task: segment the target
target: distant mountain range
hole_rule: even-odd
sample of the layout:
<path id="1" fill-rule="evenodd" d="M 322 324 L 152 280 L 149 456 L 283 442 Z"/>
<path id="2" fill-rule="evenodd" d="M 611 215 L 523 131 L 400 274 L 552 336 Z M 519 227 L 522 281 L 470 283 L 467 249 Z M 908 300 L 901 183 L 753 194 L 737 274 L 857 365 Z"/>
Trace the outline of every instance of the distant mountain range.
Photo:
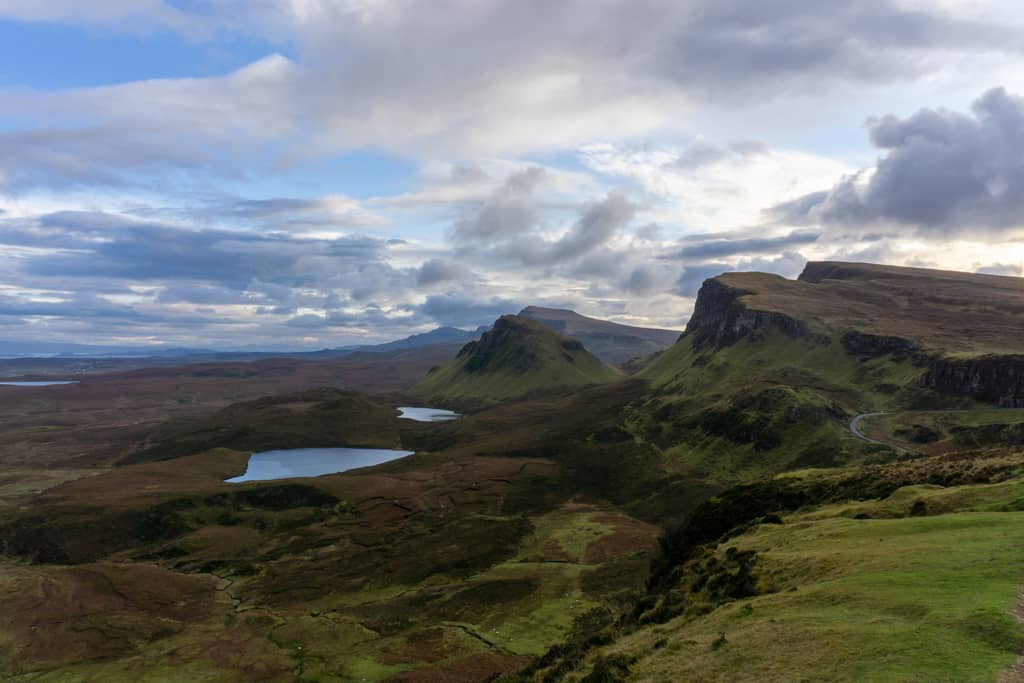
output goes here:
<path id="1" fill-rule="evenodd" d="M 441 345 L 460 345 L 478 339 L 489 327 L 483 325 L 471 331 L 447 326 L 397 340 L 379 344 L 353 345 L 309 351 L 225 350 L 181 347 L 168 348 L 158 347 L 88 345 L 58 342 L 24 342 L 0 341 L 0 358 L 89 358 L 102 359 L 125 358 L 154 358 L 166 363 L 252 360 L 277 357 L 319 359 L 342 357 L 357 352 L 387 352 Z M 606 363 L 617 365 L 664 350 L 673 344 L 679 335 L 678 331 L 634 327 L 583 316 L 572 311 L 531 306 L 522 310 L 519 315 L 536 321 L 559 334 L 577 339 L 592 353 Z"/>
<path id="2" fill-rule="evenodd" d="M 270 357 L 319 358 L 339 357 L 356 352 L 383 352 L 449 344 L 462 344 L 477 338 L 487 328 L 483 326 L 474 330 L 467 330 L 451 327 L 441 327 L 428 332 L 389 342 L 372 345 L 354 345 L 310 351 L 221 350 L 181 347 L 168 348 L 154 347 L 90 345 L 50 342 L 22 342 L 0 341 L 0 358 L 63 357 L 92 358 L 158 358 L 163 359 L 180 358 L 192 360 L 245 360 Z"/>
<path id="3" fill-rule="evenodd" d="M 350 350 L 381 352 L 408 349 L 445 344 L 463 344 L 479 338 L 488 328 L 488 326 L 481 326 L 471 331 L 453 327 L 441 327 L 425 333 L 413 335 L 403 339 L 376 345 L 355 347 Z"/>
<path id="4" fill-rule="evenodd" d="M 171 348 L 160 347 L 89 345 L 59 342 L 28 342 L 0 341 L 0 358 L 55 357 L 113 358 L 171 357 L 216 354 L 221 352 L 209 349 L 177 347 Z"/>
<path id="5" fill-rule="evenodd" d="M 636 327 L 588 317 L 569 310 L 530 306 L 520 311 L 519 316 L 532 319 L 560 334 L 581 341 L 586 349 L 605 362 L 615 365 L 620 365 L 637 358 L 645 357 L 668 348 L 676 342 L 682 331 Z"/>

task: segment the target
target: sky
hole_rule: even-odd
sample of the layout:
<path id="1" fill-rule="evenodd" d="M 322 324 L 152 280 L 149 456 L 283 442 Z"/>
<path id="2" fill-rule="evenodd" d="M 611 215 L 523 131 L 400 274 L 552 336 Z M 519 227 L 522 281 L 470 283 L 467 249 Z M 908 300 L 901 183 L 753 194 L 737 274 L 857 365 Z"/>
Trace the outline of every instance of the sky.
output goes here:
<path id="1" fill-rule="evenodd" d="M 731 270 L 760 270 L 795 278 L 808 260 L 862 261 L 1021 276 L 1024 263 L 1024 8 L 1004 0 L 423 0 L 0 0 L 0 341 L 219 348 L 312 349 L 388 340 L 446 325 L 472 328 L 528 305 L 563 307 L 628 324 L 682 329 L 703 279 Z"/>

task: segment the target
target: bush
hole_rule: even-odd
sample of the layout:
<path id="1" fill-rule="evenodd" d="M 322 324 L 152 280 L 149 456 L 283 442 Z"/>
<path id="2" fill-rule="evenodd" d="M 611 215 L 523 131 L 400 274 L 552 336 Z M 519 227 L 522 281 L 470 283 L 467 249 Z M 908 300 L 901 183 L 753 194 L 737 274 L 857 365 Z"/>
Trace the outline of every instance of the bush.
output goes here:
<path id="1" fill-rule="evenodd" d="M 626 683 L 629 672 L 629 668 L 635 660 L 622 654 L 618 654 L 607 657 L 602 657 L 597 660 L 591 672 L 582 679 L 581 683 Z"/>

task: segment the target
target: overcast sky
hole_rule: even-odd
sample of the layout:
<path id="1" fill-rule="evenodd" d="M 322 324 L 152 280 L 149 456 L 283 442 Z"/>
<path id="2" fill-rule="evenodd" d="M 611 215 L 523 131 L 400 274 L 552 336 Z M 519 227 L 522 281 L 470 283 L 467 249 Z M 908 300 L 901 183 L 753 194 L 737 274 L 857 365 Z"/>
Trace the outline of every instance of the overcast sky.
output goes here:
<path id="1" fill-rule="evenodd" d="M 391 339 L 445 325 L 473 327 L 530 304 L 558 306 L 630 324 L 683 328 L 702 280 L 725 271 L 755 269 L 796 277 L 807 260 L 842 259 L 1020 275 L 1024 257 L 1024 11 L 1014 0 L 424 0 L 0 0 L 0 339 L 218 347 L 312 348 Z"/>

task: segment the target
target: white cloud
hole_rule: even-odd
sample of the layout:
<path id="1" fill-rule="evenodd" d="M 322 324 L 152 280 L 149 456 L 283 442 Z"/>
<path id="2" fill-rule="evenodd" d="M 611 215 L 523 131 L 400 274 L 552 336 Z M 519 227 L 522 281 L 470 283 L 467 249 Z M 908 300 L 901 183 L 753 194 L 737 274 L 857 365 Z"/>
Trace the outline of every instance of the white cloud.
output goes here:
<path id="1" fill-rule="evenodd" d="M 793 150 L 776 150 L 749 143 L 715 144 L 699 139 L 685 147 L 653 146 L 642 148 L 610 144 L 591 145 L 581 149 L 581 157 L 588 166 L 596 171 L 633 180 L 658 203 L 645 216 L 662 224 L 681 226 L 685 233 L 726 231 L 761 223 L 762 211 L 782 197 L 792 197 L 827 188 L 854 169 L 846 165 L 826 157 Z M 697 151 L 702 162 L 696 165 Z"/>
<path id="2" fill-rule="evenodd" d="M 76 3 L 45 1 L 37 3 L 5 3 L 8 16 L 133 23 L 136 16 L 155 22 L 193 21 L 220 29 L 235 23 L 241 30 L 282 32 L 280 44 L 294 45 L 295 61 L 275 54 L 234 73 L 214 78 L 147 81 L 71 92 L 0 95 L 6 116 L 76 128 L 112 126 L 168 139 L 167 156 L 181 140 L 198 137 L 230 148 L 248 142 L 286 142 L 285 161 L 374 145 L 421 157 L 506 155 L 567 148 L 601 139 L 624 140 L 660 131 L 685 131 L 693 108 L 770 99 L 780 92 L 821 93 L 840 83 L 893 83 L 942 70 L 951 55 L 1018 54 L 1023 46 L 1013 26 L 886 0 L 867 4 L 856 1 L 770 3 L 754 6 L 735 0 L 714 3 L 649 0 L 600 3 L 572 0 L 558 4 L 498 1 L 480 3 L 329 1 L 239 3 L 235 0 L 212 0 L 190 13 L 154 0 L 139 3 L 117 2 L 91 16 Z"/>

